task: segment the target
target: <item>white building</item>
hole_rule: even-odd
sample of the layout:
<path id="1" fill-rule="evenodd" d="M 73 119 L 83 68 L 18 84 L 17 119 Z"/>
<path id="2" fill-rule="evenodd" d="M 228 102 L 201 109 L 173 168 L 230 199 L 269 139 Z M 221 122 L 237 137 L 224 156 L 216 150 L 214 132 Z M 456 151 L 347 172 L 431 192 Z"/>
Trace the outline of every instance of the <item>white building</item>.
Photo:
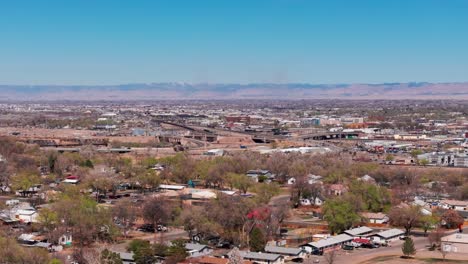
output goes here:
<path id="1" fill-rule="evenodd" d="M 189 255 L 189 257 L 199 257 L 211 254 L 213 250 L 209 247 L 207 245 L 191 243 L 186 243 L 185 246 L 186 250 Z"/>
<path id="2" fill-rule="evenodd" d="M 449 200 L 447 199 L 439 202 L 439 206 L 445 209 L 451 209 L 459 211 L 463 211 L 468 210 L 468 201 L 453 200 Z"/>

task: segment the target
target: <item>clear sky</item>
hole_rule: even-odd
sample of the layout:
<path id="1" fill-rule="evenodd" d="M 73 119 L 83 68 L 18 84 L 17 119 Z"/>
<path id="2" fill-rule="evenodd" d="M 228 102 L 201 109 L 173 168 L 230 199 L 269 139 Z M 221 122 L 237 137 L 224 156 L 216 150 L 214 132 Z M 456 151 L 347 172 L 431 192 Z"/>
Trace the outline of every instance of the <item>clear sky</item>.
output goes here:
<path id="1" fill-rule="evenodd" d="M 221 82 L 238 83 L 261 82 L 365 83 L 420 81 L 439 82 L 468 81 L 468 0 L 235 0 L 146 0 L 11 0 L 0 2 L 0 84 L 112 84 L 142 82 Z"/>

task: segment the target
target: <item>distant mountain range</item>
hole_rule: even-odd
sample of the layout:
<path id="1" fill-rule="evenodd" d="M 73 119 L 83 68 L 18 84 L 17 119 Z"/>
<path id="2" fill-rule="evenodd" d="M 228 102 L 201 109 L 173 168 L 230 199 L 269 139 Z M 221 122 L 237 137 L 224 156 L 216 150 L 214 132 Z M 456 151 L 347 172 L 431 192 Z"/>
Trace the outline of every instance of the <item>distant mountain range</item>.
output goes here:
<path id="1" fill-rule="evenodd" d="M 0 85 L 0 101 L 51 101 L 66 100 L 77 101 L 81 100 L 88 101 L 96 101 L 100 100 L 113 101 L 136 100 L 184 100 L 188 99 L 209 100 L 254 99 L 288 99 L 292 100 L 303 99 L 459 99 L 468 100 L 468 83 L 435 83 L 415 82 L 413 83 L 352 84 L 302 84 L 298 83 L 280 84 L 265 83 L 253 84 L 202 84 L 168 83 L 133 84 L 96 86 L 79 86 L 47 85 L 30 86 L 22 85 Z"/>

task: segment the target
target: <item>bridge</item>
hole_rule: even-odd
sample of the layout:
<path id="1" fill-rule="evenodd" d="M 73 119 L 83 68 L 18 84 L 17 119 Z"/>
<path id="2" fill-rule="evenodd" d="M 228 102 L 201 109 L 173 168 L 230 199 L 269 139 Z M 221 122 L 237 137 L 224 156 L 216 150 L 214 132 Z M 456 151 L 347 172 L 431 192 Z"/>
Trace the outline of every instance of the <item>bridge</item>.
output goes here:
<path id="1" fill-rule="evenodd" d="M 360 133 L 356 132 L 326 132 L 322 133 L 317 133 L 305 135 L 303 135 L 297 138 L 304 140 L 304 141 L 309 140 L 324 140 L 345 139 L 354 139 L 359 137 Z"/>
<path id="2" fill-rule="evenodd" d="M 89 139 L 71 138 L 28 138 L 23 140 L 24 142 L 32 144 L 36 144 L 42 147 L 75 147 L 85 145 L 103 146 L 107 146 L 108 142 L 108 139 L 98 138 Z"/>

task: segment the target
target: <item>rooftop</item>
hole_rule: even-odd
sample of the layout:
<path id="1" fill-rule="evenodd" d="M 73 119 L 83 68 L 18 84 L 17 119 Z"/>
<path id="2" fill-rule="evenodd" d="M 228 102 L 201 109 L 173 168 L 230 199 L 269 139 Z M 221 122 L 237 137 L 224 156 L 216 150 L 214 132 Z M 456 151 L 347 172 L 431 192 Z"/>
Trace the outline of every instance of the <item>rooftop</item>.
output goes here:
<path id="1" fill-rule="evenodd" d="M 368 219 L 383 219 L 387 217 L 387 215 L 383 213 L 379 212 L 380 213 L 365 212 L 360 214 L 362 215 L 362 216 Z"/>
<path id="2" fill-rule="evenodd" d="M 468 206 L 468 201 L 454 200 L 450 200 L 446 199 L 439 202 L 441 203 L 453 206 Z"/>
<path id="3" fill-rule="evenodd" d="M 468 234 L 464 234 L 456 233 L 454 234 L 453 234 L 446 236 L 441 239 L 443 242 L 458 243 L 468 244 Z"/>
<path id="4" fill-rule="evenodd" d="M 331 246 L 343 243 L 349 241 L 350 241 L 354 238 L 346 234 L 341 234 L 339 235 L 320 240 L 316 242 L 309 243 L 308 245 L 309 245 L 315 248 L 322 248 Z"/>
<path id="5" fill-rule="evenodd" d="M 194 250 L 198 251 L 202 251 L 204 248 L 208 247 L 207 245 L 192 243 L 187 243 L 186 245 L 185 243 L 185 248 L 190 251 Z"/>
<path id="6" fill-rule="evenodd" d="M 256 252 L 241 252 L 242 257 L 246 259 L 255 260 L 259 260 L 274 261 L 281 257 L 281 255 L 277 254 L 268 253 Z"/>
<path id="7" fill-rule="evenodd" d="M 390 238 L 395 237 L 401 235 L 403 235 L 405 232 L 401 230 L 397 229 L 388 229 L 390 230 L 383 231 L 377 234 L 375 235 L 377 235 L 384 238 Z"/>
<path id="8" fill-rule="evenodd" d="M 279 254 L 284 255 L 296 255 L 300 254 L 303 250 L 300 248 L 292 248 L 273 246 L 266 246 L 265 249 L 266 252 Z"/>
<path id="9" fill-rule="evenodd" d="M 358 236 L 363 234 L 372 232 L 374 230 L 370 228 L 365 226 L 363 226 L 361 227 L 355 228 L 344 231 L 344 233 L 354 236 Z"/>

